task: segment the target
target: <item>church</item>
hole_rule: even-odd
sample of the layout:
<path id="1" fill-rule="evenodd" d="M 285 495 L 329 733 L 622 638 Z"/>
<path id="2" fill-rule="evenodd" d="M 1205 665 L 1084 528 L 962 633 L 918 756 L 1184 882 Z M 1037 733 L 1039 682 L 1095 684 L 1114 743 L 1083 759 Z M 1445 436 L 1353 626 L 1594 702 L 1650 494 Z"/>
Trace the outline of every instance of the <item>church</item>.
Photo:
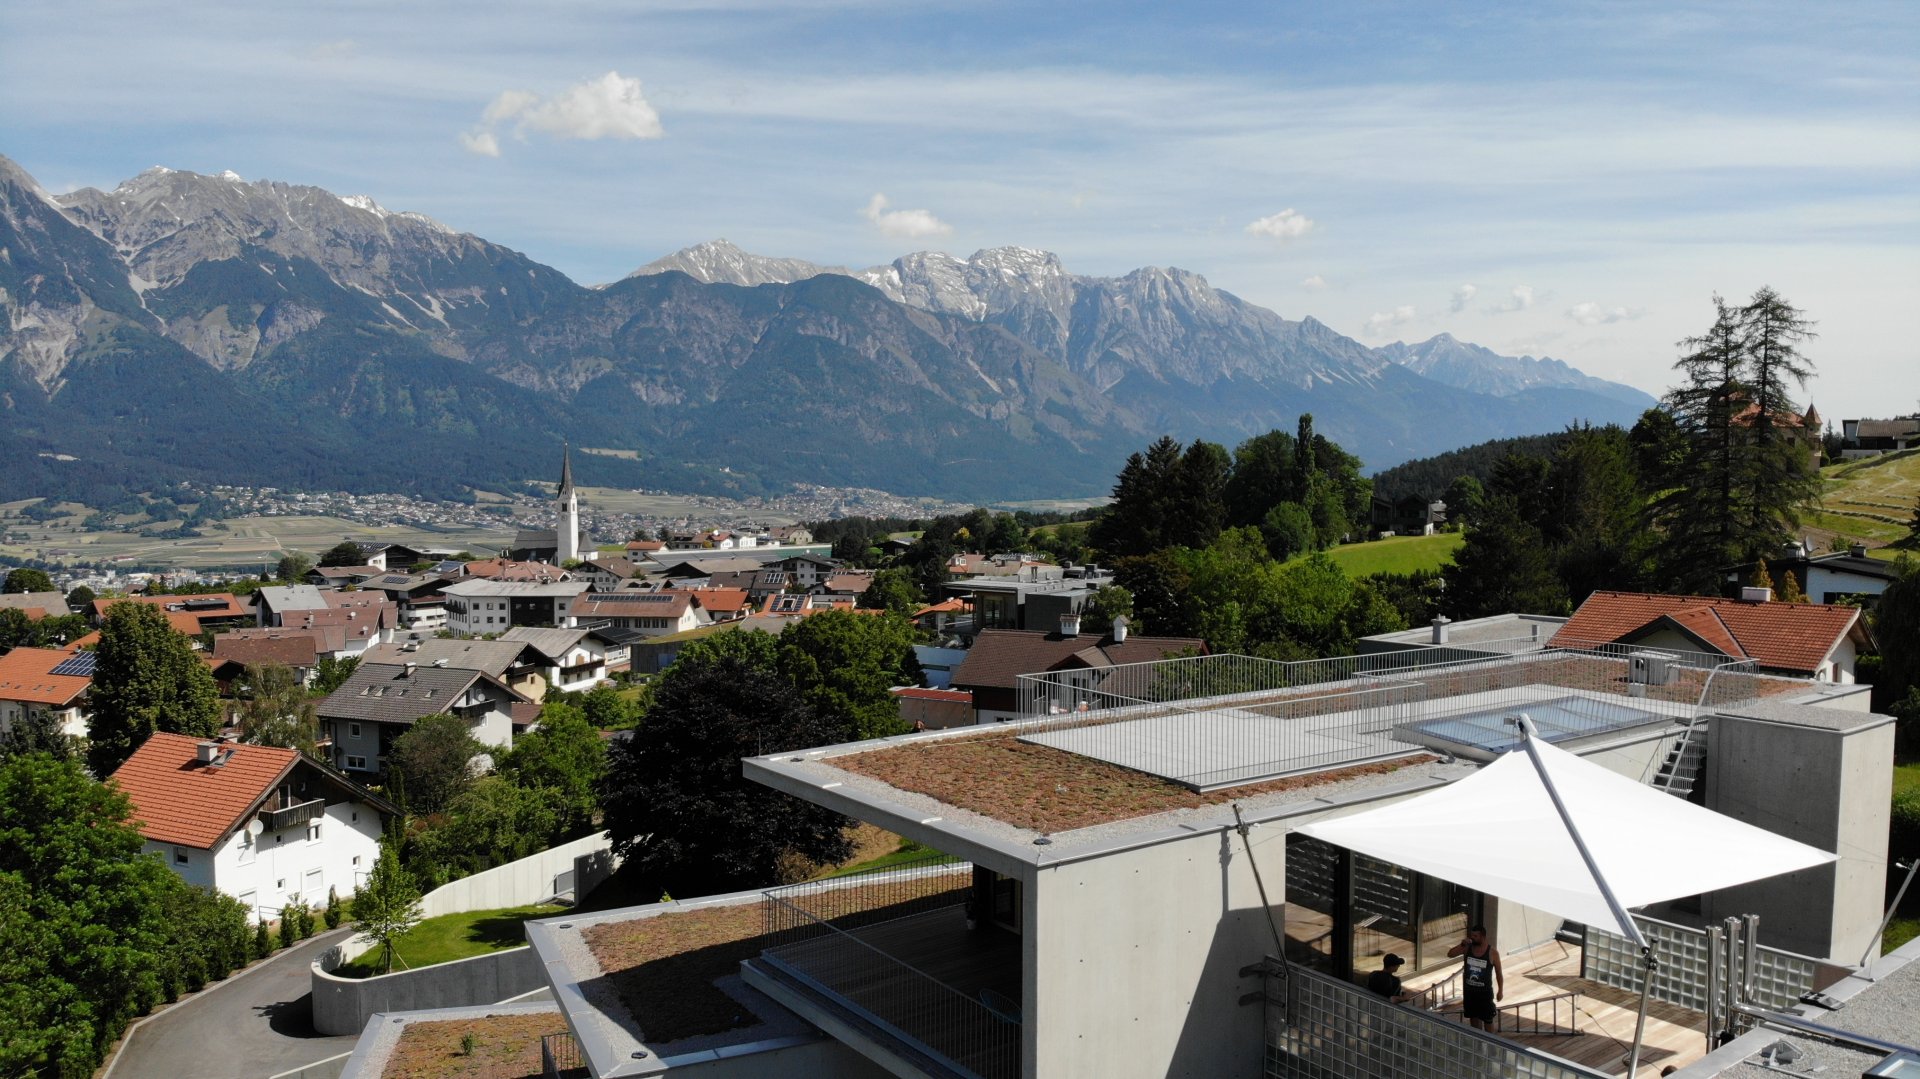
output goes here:
<path id="1" fill-rule="evenodd" d="M 571 474 L 570 448 L 563 448 L 563 463 L 556 495 L 558 518 L 556 528 L 547 530 L 519 530 L 505 557 L 517 561 L 547 562 L 556 566 L 581 559 L 578 497 Z"/>

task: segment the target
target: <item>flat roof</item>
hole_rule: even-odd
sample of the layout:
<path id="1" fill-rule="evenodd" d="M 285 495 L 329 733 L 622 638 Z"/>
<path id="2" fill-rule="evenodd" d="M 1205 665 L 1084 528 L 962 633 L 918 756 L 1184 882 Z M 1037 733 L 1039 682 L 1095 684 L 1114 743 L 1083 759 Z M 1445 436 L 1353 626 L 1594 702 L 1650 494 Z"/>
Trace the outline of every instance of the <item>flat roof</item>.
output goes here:
<path id="1" fill-rule="evenodd" d="M 1538 709 L 1564 737 L 1586 744 L 1659 736 L 1693 716 L 1709 672 L 1677 667 L 1661 685 L 1634 685 L 1626 658 L 1549 650 L 1205 699 L 1142 703 L 1086 690 L 1085 697 L 1124 705 L 747 758 L 742 765 L 754 780 L 1008 873 L 1110 847 L 1232 824 L 1230 802 L 1263 820 L 1426 789 L 1469 775 L 1492 750 L 1464 752 L 1429 735 L 1470 733 L 1444 724 Z M 1772 698 L 1808 691 L 1804 680 L 1747 675 L 1747 682 L 1718 678 L 1709 688 Z M 1761 711 L 1822 721 L 1849 713 L 1763 702 L 1709 707 L 1707 711 Z M 1438 724 L 1418 733 L 1405 724 Z"/>
<path id="2" fill-rule="evenodd" d="M 1509 613 L 1451 622 L 1447 626 L 1447 643 L 1435 647 L 1457 646 L 1538 637 L 1542 646 L 1567 621 L 1567 617 L 1517 613 Z M 1432 629 L 1430 625 L 1364 637 L 1364 641 L 1414 645 L 1432 645 Z"/>

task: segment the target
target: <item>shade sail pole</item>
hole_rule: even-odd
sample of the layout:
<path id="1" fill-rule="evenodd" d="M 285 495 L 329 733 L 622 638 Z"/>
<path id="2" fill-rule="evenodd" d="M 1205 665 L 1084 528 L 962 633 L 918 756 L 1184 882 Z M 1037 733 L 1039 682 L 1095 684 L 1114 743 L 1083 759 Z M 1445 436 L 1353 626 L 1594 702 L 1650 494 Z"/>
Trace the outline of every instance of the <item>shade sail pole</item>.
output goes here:
<path id="1" fill-rule="evenodd" d="M 1579 828 L 1568 811 L 1535 744 L 1537 731 L 1529 716 L 1521 712 L 1516 721 L 1521 733 L 1521 742 L 1538 777 L 1599 891 L 1618 925 L 1632 942 L 1640 948 L 1644 964 L 1635 1034 L 1628 1061 L 1627 1079 L 1636 1079 L 1642 1046 L 1649 988 L 1655 963 L 1649 943 L 1615 895 L 1592 855 Z"/>

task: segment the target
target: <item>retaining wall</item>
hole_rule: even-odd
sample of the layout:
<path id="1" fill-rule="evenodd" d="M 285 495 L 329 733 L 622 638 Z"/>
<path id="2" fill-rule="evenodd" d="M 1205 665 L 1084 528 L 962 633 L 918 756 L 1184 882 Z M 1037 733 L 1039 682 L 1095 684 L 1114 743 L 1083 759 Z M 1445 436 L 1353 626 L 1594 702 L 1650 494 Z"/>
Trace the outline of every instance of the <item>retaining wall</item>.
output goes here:
<path id="1" fill-rule="evenodd" d="M 608 834 L 603 831 L 449 883 L 426 894 L 422 899 L 423 917 L 529 905 L 565 892 L 578 898 L 611 874 L 616 866 Z"/>
<path id="2" fill-rule="evenodd" d="M 312 1016 L 315 1030 L 327 1036 L 358 1034 L 374 1014 L 497 1003 L 547 986 L 543 972 L 531 948 L 524 946 L 466 959 L 363 979 L 339 977 L 315 964 L 312 970 Z"/>

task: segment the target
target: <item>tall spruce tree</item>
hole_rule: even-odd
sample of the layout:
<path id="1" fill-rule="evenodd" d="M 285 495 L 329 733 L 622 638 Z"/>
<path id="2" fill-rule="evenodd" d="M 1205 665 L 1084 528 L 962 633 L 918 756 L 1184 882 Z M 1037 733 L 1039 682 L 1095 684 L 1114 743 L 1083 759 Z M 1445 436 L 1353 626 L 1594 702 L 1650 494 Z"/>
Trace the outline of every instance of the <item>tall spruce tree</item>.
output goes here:
<path id="1" fill-rule="evenodd" d="M 1812 321 L 1770 287 L 1761 287 L 1739 311 L 1746 378 L 1752 410 L 1748 427 L 1751 461 L 1746 473 L 1746 529 L 1755 545 L 1770 545 L 1769 554 L 1798 529 L 1801 511 L 1818 497 L 1820 480 L 1811 455 L 1819 434 L 1800 431 L 1789 382 L 1803 389 L 1814 370 L 1799 346 L 1815 337 Z M 1792 418 L 1792 428 L 1782 424 Z"/>
<path id="2" fill-rule="evenodd" d="M 1118 476 L 1113 491 L 1113 500 L 1106 513 L 1093 524 L 1089 540 L 1108 558 L 1145 555 L 1171 544 L 1167 537 L 1170 511 L 1177 495 L 1183 454 L 1181 444 L 1170 436 L 1160 437 L 1143 453 L 1136 452 L 1129 457 Z"/>
<path id="3" fill-rule="evenodd" d="M 1657 557 L 1663 582 L 1672 589 L 1709 593 L 1717 591 L 1723 567 L 1743 560 L 1742 523 L 1750 520 L 1745 504 L 1747 458 L 1736 435 L 1734 418 L 1748 391 L 1744 380 L 1745 350 L 1740 312 L 1715 295 L 1715 324 L 1704 334 L 1681 341 L 1684 353 L 1675 365 L 1684 382 L 1666 395 L 1665 404 L 1683 443 L 1673 460 L 1674 473 L 1655 480 L 1659 493 L 1650 506 L 1650 517 L 1661 536 Z"/>

